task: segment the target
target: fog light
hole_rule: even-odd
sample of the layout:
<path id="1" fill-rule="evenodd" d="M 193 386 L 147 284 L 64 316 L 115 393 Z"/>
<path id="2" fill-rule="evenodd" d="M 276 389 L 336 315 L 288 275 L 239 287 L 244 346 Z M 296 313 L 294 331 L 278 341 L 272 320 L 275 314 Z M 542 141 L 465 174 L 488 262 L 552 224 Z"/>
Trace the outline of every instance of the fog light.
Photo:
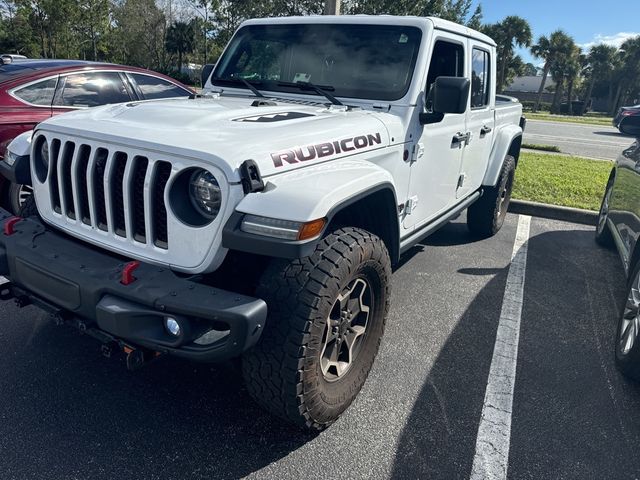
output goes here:
<path id="1" fill-rule="evenodd" d="M 180 325 L 176 319 L 172 317 L 165 317 L 164 322 L 166 330 L 172 335 L 176 337 L 180 335 L 181 331 L 181 329 Z"/>

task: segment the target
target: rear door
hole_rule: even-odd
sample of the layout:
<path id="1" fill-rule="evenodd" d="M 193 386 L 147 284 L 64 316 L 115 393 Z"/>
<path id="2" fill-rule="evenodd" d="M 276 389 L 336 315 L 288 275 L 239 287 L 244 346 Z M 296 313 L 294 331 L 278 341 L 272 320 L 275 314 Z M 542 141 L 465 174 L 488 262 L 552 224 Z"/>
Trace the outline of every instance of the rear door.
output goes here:
<path id="1" fill-rule="evenodd" d="M 470 69 L 471 79 L 471 92 L 469 102 L 467 122 L 467 129 L 470 134 L 468 144 L 464 149 L 456 194 L 457 198 L 465 197 L 480 187 L 485 174 L 493 143 L 495 127 L 495 64 L 492 57 L 492 49 L 486 44 L 470 39 L 468 64 Z"/>

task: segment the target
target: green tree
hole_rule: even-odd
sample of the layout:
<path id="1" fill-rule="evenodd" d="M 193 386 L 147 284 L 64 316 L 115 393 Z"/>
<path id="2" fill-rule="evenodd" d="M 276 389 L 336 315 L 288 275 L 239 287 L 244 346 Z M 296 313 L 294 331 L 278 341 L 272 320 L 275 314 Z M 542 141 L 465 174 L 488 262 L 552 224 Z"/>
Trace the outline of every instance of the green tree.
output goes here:
<path id="1" fill-rule="evenodd" d="M 543 71 L 541 82 L 538 93 L 538 96 L 534 105 L 533 112 L 537 111 L 545 88 L 546 82 L 552 67 L 562 56 L 569 55 L 572 51 L 574 44 L 573 39 L 561 30 L 557 30 L 548 37 L 543 35 L 539 38 L 537 43 L 531 47 L 531 51 L 534 56 L 545 61 Z"/>
<path id="2" fill-rule="evenodd" d="M 610 113 L 614 114 L 620 105 L 624 104 L 630 97 L 636 97 L 640 88 L 639 80 L 640 76 L 640 36 L 636 36 L 625 41 L 622 45 L 618 53 L 618 60 L 616 69 L 613 78 L 617 86 Z"/>
<path id="3" fill-rule="evenodd" d="M 109 38 L 111 46 L 111 59 L 126 64 L 140 66 L 155 70 L 165 71 L 167 67 L 167 53 L 165 47 L 166 29 L 166 18 L 162 11 L 158 8 L 154 0 L 124 0 L 120 3 L 112 5 L 112 12 L 113 20 L 109 34 Z"/>
<path id="4" fill-rule="evenodd" d="M 617 50 L 615 47 L 603 44 L 599 44 L 591 47 L 586 58 L 587 63 L 584 72 L 588 79 L 588 86 L 584 98 L 582 109 L 580 113 L 581 115 L 585 114 L 589 105 L 597 79 L 610 79 L 611 74 L 615 67 L 615 58 L 617 54 Z"/>
<path id="5" fill-rule="evenodd" d="M 110 7 L 109 0 L 75 0 L 75 18 L 73 24 L 72 29 L 76 34 L 77 39 L 76 44 L 79 49 L 79 53 L 85 58 L 89 58 L 95 61 L 99 60 L 99 54 L 100 44 L 104 37 L 109 27 L 109 21 Z"/>
<path id="6" fill-rule="evenodd" d="M 177 67 L 177 71 L 181 73 L 183 62 L 183 54 L 193 52 L 195 44 L 195 21 L 185 22 L 176 21 L 168 28 L 165 42 L 166 48 L 169 53 L 177 53 L 178 57 Z"/>
<path id="7" fill-rule="evenodd" d="M 529 23 L 523 18 L 516 16 L 509 16 L 500 22 L 494 24 L 488 25 L 483 28 L 484 32 L 494 39 L 497 45 L 497 69 L 498 73 L 497 84 L 497 91 L 502 92 L 508 82 L 508 69 L 514 60 L 514 51 L 515 47 L 527 47 L 531 44 L 532 34 Z"/>

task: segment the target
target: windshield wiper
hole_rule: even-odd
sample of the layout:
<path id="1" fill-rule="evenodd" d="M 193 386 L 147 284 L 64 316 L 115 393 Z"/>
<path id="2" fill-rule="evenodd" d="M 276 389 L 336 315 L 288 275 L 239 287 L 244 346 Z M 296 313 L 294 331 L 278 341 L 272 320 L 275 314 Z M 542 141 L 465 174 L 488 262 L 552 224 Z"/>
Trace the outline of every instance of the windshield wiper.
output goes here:
<path id="1" fill-rule="evenodd" d="M 265 98 L 265 97 L 257 88 L 253 86 L 250 82 L 243 78 L 239 78 L 240 81 L 247 86 L 248 89 L 257 97 L 261 98 Z"/>
<path id="2" fill-rule="evenodd" d="M 328 99 L 332 104 L 341 106 L 345 105 L 326 90 L 333 90 L 334 92 L 335 88 L 331 86 L 320 86 L 313 84 L 309 82 L 297 81 L 299 82 L 279 82 L 277 86 L 282 86 L 295 87 L 301 90 L 310 91 L 314 91 Z"/>
<path id="3" fill-rule="evenodd" d="M 231 78 L 216 78 L 212 80 L 220 82 L 236 83 L 234 84 L 240 83 L 244 84 L 256 97 L 262 98 L 266 98 L 264 94 L 263 94 L 251 83 L 247 80 L 241 77 L 233 77 Z M 262 84 L 259 81 L 258 84 Z"/>

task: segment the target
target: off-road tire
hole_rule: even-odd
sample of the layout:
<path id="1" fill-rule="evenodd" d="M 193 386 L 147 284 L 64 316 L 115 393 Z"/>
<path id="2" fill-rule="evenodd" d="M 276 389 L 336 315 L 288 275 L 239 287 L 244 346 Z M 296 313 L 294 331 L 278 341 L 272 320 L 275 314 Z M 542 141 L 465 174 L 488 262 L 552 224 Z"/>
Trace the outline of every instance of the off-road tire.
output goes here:
<path id="1" fill-rule="evenodd" d="M 257 289 L 257 295 L 268 303 L 268 316 L 263 334 L 258 344 L 243 356 L 243 375 L 248 391 L 259 404 L 272 413 L 302 428 L 313 430 L 322 430 L 335 421 L 354 399 L 365 382 L 379 348 L 389 307 L 391 264 L 388 252 L 384 244 L 377 236 L 358 228 L 340 228 L 321 240 L 312 255 L 301 259 L 289 260 L 274 259 L 267 268 Z M 343 297 L 346 287 L 362 278 L 370 285 L 372 294 L 367 326 L 352 364 L 341 377 L 329 381 L 322 369 L 321 360 L 328 319 L 334 310 L 339 295 Z"/>
<path id="2" fill-rule="evenodd" d="M 595 241 L 600 245 L 607 248 L 612 248 L 614 245 L 614 240 L 607 221 L 609 207 L 609 203 L 611 198 L 612 190 L 615 181 L 615 177 L 612 171 L 607 183 L 601 204 L 598 217 L 598 221 L 595 232 Z"/>
<path id="3" fill-rule="evenodd" d="M 640 332 L 636 330 L 635 339 L 632 346 L 627 352 L 623 351 L 622 339 L 623 329 L 623 323 L 631 317 L 631 321 L 634 321 L 638 313 L 638 305 L 631 305 L 629 298 L 632 287 L 637 292 L 640 288 L 640 262 L 635 267 L 627 285 L 627 295 L 624 299 L 621 310 L 622 311 L 617 326 L 615 341 L 615 362 L 618 369 L 627 377 L 640 382 Z M 637 293 L 636 298 L 640 297 Z"/>
<path id="4" fill-rule="evenodd" d="M 485 238 L 495 235 L 501 228 L 505 219 L 511 197 L 515 173 L 515 160 L 513 156 L 506 155 L 496 186 L 485 188 L 481 197 L 468 208 L 467 217 L 467 224 L 470 231 L 477 236 Z"/>
<path id="5" fill-rule="evenodd" d="M 38 217 L 39 215 L 34 197 L 31 196 L 25 200 L 18 213 L 19 216 L 24 218 L 33 217 Z"/>

